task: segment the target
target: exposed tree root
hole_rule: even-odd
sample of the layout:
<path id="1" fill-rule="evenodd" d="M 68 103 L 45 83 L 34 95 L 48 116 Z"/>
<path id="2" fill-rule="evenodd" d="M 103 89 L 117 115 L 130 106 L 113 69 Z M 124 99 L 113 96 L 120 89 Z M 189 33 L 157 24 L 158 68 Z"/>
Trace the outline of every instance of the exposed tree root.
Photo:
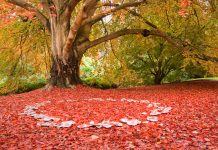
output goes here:
<path id="1" fill-rule="evenodd" d="M 56 88 L 56 86 L 49 83 L 42 88 L 40 89 L 44 91 L 44 90 L 47 91 L 51 91 L 55 86 Z M 67 88 L 76 89 L 76 86 L 71 84 L 69 84 L 65 86 L 62 88 Z"/>
<path id="2" fill-rule="evenodd" d="M 41 87 L 42 90 L 51 91 L 54 87 L 54 85 L 53 85 L 49 83 L 46 85 L 42 88 Z"/>
<path id="3" fill-rule="evenodd" d="M 69 84 L 66 86 L 67 88 L 76 89 L 76 86 L 71 84 Z"/>

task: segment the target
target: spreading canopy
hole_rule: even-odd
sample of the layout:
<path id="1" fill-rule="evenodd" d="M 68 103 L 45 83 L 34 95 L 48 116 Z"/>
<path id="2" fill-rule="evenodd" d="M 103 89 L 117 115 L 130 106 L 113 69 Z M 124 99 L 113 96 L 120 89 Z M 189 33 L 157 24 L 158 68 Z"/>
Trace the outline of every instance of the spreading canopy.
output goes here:
<path id="1" fill-rule="evenodd" d="M 119 0 L 107 0 L 103 1 L 97 0 L 63 0 L 65 1 L 57 0 L 4 0 L 1 9 L 4 9 L 5 21 L 20 16 L 23 21 L 35 17 L 44 25 L 51 37 L 51 52 L 52 56 L 51 79 L 51 84 L 56 85 L 60 84 L 66 86 L 80 83 L 79 72 L 79 66 L 83 55 L 88 49 L 106 41 L 111 40 L 124 35 L 131 34 L 138 34 L 146 37 L 151 35 L 161 37 L 180 50 L 184 51 L 191 48 L 190 43 L 176 39 L 171 36 L 158 27 L 158 26 L 147 20 L 137 12 L 137 7 L 144 6 L 148 3 L 146 0 L 136 0 L 138 1 L 126 0 L 123 1 Z M 90 39 L 92 29 L 95 24 L 103 20 L 103 18 L 116 13 L 121 10 L 124 10 L 131 14 L 142 19 L 150 28 L 148 29 L 143 29 L 125 28 L 102 36 L 93 40 Z M 191 0 L 181 0 L 181 9 L 178 13 L 185 18 L 188 13 L 188 9 L 185 8 L 191 4 Z M 18 6 L 20 7 L 14 7 L 14 5 Z"/>

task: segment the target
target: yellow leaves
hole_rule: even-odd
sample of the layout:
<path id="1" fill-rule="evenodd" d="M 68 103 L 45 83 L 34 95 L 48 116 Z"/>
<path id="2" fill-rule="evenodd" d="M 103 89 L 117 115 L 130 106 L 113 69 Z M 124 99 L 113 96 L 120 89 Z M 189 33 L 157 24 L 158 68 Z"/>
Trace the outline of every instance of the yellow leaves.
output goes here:
<path id="1" fill-rule="evenodd" d="M 205 65 L 207 68 L 209 73 L 214 76 L 218 76 L 218 63 L 213 62 L 209 61 L 204 64 L 202 65 Z"/>
<path id="2" fill-rule="evenodd" d="M 48 47 L 49 43 L 46 43 L 49 41 L 49 37 L 42 29 L 41 25 L 34 21 L 22 23 L 17 20 L 6 27 L 0 29 L 0 47 L 1 51 L 0 56 L 0 75 L 3 75 L 5 77 L 12 75 L 14 79 L 12 84 L 7 87 L 18 87 L 20 83 L 15 81 L 20 79 L 24 76 L 28 76 L 36 73 L 40 73 L 44 74 L 49 72 L 50 64 L 49 65 L 50 59 L 50 55 L 48 51 Z M 0 79 L 1 81 L 1 76 Z"/>
<path id="3" fill-rule="evenodd" d="M 204 70 L 206 70 L 208 75 L 217 76 L 218 76 L 218 63 L 216 62 L 214 62 L 209 59 L 207 60 L 202 58 L 198 58 L 197 55 L 202 56 L 200 55 L 204 55 L 210 57 L 218 57 L 218 51 L 215 49 L 206 49 L 204 53 L 200 52 L 195 52 L 195 53 L 188 51 L 184 52 L 183 55 L 185 58 L 183 62 L 183 67 L 187 66 L 191 63 L 195 64 L 194 65 L 199 67 L 200 66 L 204 68 Z"/>
<path id="4" fill-rule="evenodd" d="M 125 23 L 126 15 L 128 12 L 123 10 L 121 10 L 116 12 L 113 14 L 118 15 L 116 16 L 120 18 L 118 19 L 122 22 L 120 23 Z"/>

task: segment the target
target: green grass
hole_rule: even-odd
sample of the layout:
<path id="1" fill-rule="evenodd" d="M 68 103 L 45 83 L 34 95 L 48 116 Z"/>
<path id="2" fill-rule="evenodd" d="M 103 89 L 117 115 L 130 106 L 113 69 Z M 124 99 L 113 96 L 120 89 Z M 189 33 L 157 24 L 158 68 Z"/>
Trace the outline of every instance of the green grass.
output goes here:
<path id="1" fill-rule="evenodd" d="M 218 81 L 218 77 L 208 77 L 204 78 L 195 78 L 187 80 L 188 81 L 201 80 L 207 80 Z"/>

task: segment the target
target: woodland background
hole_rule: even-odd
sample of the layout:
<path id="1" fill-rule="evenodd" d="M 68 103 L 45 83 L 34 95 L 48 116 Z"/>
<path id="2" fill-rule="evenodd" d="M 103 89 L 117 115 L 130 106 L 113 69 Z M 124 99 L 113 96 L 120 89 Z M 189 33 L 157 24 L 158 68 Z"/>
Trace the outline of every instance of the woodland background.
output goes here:
<path id="1" fill-rule="evenodd" d="M 191 49 L 188 51 L 182 51 L 174 47 L 163 39 L 152 36 L 145 38 L 139 35 L 128 35 L 106 42 L 88 50 L 82 60 L 81 67 L 81 78 L 86 84 L 100 88 L 109 88 L 156 84 L 185 81 L 193 78 L 218 77 L 218 17 L 217 2 L 212 0 L 208 1 L 194 1 L 183 9 L 181 3 L 176 0 L 160 0 L 158 1 L 150 1 L 145 5 L 139 6 L 136 11 L 141 15 L 141 18 L 133 15 L 124 10 L 121 10 L 105 18 L 93 27 L 90 39 L 94 39 L 117 30 L 125 28 L 145 28 L 150 29 L 151 27 L 144 23 L 146 20 L 154 24 L 171 36 L 178 40 L 186 42 Z M 8 7 L 3 7 L 4 3 L 0 4 L 1 11 L 0 46 L 0 94 L 13 93 L 18 93 L 42 87 L 46 84 L 49 74 L 51 64 L 50 55 L 50 37 L 43 25 L 38 22 L 38 20 L 23 10 L 19 10 L 20 16 L 14 19 L 3 18 Z M 12 18 L 14 14 L 11 14 Z"/>

